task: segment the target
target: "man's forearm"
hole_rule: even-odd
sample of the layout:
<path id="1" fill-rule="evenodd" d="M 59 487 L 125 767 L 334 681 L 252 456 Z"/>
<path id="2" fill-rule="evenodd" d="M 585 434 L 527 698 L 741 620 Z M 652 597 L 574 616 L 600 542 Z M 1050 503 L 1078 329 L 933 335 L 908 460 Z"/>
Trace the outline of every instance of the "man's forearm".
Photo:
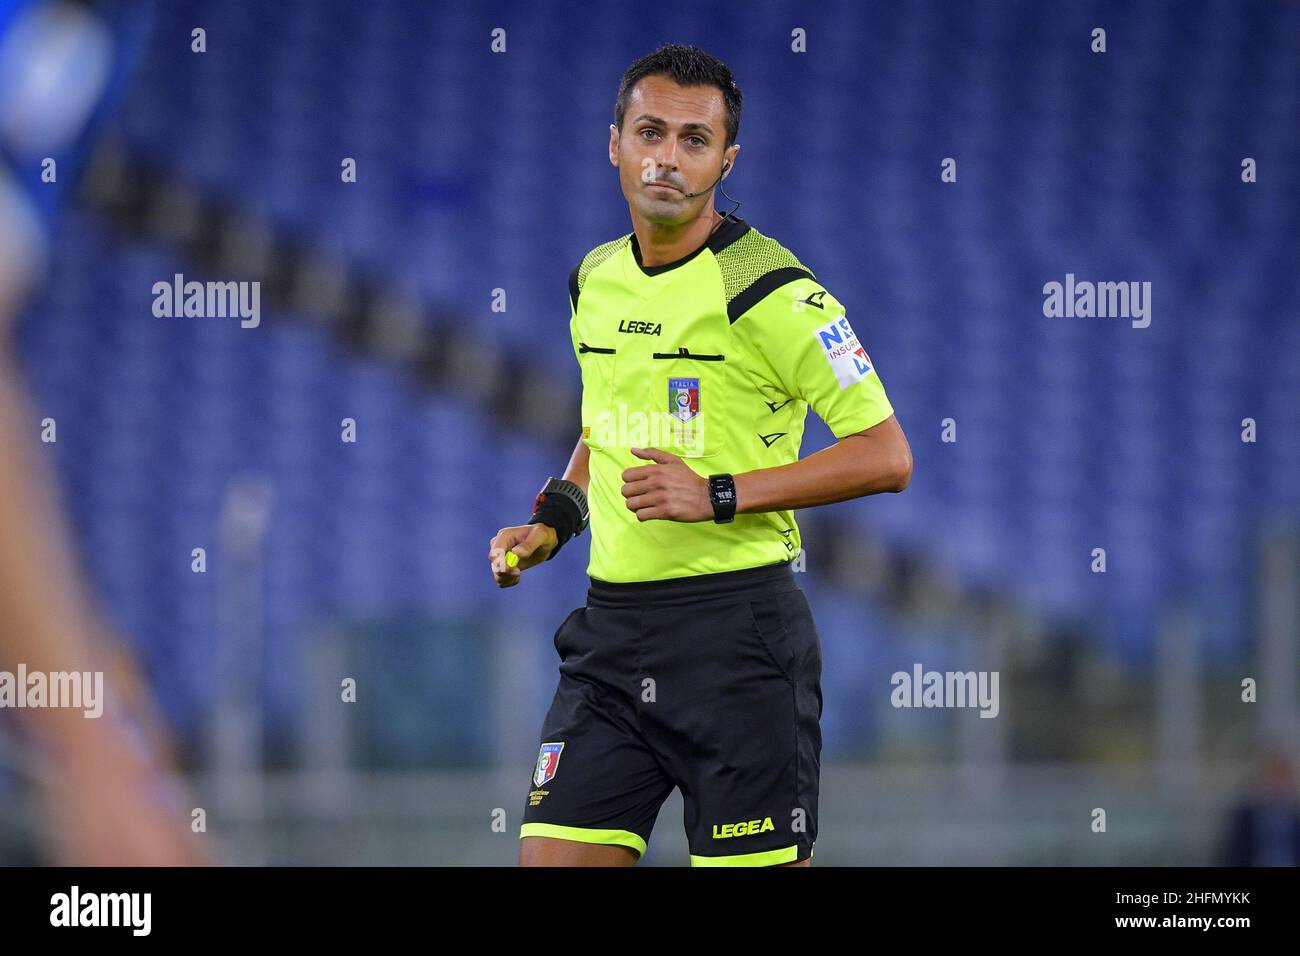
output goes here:
<path id="1" fill-rule="evenodd" d="M 584 442 L 579 438 L 562 478 L 580 485 L 585 495 L 588 491 L 589 479 L 589 450 Z"/>
<path id="2" fill-rule="evenodd" d="M 32 672 L 103 671 L 114 682 L 112 697 L 121 700 L 127 689 L 119 686 L 110 647 L 111 636 L 93 607 L 72 551 L 69 536 L 52 491 L 54 477 L 41 459 L 27 430 L 36 418 L 19 385 L 18 369 L 7 349 L 0 345 L 0 460 L 6 464 L 0 471 L 0 671 L 13 671 L 21 662 Z M 17 712 L 27 718 L 24 725 L 41 738 L 41 746 L 60 752 L 79 746 L 99 746 L 98 720 L 87 721 L 80 710 L 49 707 L 42 710 Z"/>
<path id="3" fill-rule="evenodd" d="M 864 432 L 846 436 L 830 447 L 790 464 L 735 475 L 737 513 L 753 513 L 814 507 L 883 492 L 902 492 L 910 480 L 912 461 L 910 449 L 896 420 L 892 417 Z"/>
<path id="4" fill-rule="evenodd" d="M 589 484 L 589 450 L 583 441 L 579 439 L 564 472 L 561 477 L 580 486 L 586 495 Z M 551 546 L 554 547 L 556 538 L 554 528 L 550 525 L 545 526 L 551 529 Z"/>

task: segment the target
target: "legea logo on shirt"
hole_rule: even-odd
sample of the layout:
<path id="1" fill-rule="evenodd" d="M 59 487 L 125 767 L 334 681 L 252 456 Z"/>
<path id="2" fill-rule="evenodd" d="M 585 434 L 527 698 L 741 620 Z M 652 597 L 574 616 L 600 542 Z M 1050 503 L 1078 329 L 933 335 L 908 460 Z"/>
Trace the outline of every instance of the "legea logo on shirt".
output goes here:
<path id="1" fill-rule="evenodd" d="M 858 341 L 846 317 L 842 315 L 813 331 L 836 377 L 841 390 L 860 381 L 873 371 L 870 358 Z"/>

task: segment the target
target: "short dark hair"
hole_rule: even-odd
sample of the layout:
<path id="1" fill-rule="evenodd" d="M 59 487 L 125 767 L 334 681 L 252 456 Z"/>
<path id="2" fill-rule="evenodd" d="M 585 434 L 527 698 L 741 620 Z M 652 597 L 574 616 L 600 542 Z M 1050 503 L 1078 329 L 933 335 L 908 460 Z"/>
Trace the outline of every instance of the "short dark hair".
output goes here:
<path id="1" fill-rule="evenodd" d="M 621 132 L 627 106 L 632 90 L 640 80 L 653 75 L 665 75 L 681 86 L 715 86 L 721 91 L 726 109 L 726 149 L 734 144 L 737 138 L 742 107 L 742 93 L 726 64 L 695 46 L 665 44 L 632 64 L 622 78 L 615 105 L 616 128 Z"/>

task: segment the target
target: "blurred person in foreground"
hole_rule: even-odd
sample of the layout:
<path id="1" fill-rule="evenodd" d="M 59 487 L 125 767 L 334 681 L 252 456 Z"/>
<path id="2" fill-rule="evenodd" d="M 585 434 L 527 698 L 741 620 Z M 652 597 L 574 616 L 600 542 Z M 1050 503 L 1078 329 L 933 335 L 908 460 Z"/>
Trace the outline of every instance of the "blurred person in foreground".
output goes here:
<path id="1" fill-rule="evenodd" d="M 127 646 L 97 612 L 73 554 L 71 538 L 54 494 L 55 478 L 38 453 L 39 416 L 29 401 L 13 348 L 16 321 L 46 270 L 51 217 L 89 146 L 90 132 L 131 58 L 118 28 L 138 24 L 139 5 L 0 1 L 0 680 L 5 686 L 0 730 L 17 730 L 19 767 L 38 786 L 47 857 L 57 864 L 98 866 L 187 865 L 210 862 L 204 847 L 188 826 L 189 802 L 172 771 L 167 737 Z M 55 706 L 54 686 L 72 675 L 91 675 L 102 674 L 96 717 L 80 706 Z M 45 157 L 58 158 L 58 181 L 42 180 Z"/>

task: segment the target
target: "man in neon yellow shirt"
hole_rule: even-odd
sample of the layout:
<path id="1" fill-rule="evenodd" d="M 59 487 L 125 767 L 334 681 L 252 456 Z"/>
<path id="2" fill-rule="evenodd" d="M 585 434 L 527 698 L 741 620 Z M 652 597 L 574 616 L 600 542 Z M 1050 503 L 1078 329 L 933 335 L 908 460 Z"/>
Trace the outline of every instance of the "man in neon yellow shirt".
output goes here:
<path id="1" fill-rule="evenodd" d="M 658 809 L 675 785 L 682 790 L 692 865 L 809 865 L 815 843 L 821 736 L 820 646 L 810 609 L 789 568 L 802 546 L 794 510 L 907 487 L 912 455 L 875 369 L 839 302 L 792 253 L 739 218 L 715 212 L 713 189 L 735 167 L 741 95 L 727 66 L 698 48 L 669 45 L 637 61 L 622 79 L 608 148 L 631 213 L 633 232 L 592 249 L 570 273 L 571 339 L 582 373 L 582 432 L 562 479 L 550 478 L 538 495 L 529 524 L 500 529 L 487 554 L 498 586 L 509 587 L 591 525 L 588 604 L 571 612 L 555 636 L 561 679 L 545 722 L 521 831 L 522 865 L 634 864 L 644 852 Z M 826 420 L 838 443 L 800 461 L 798 457 L 808 407 Z"/>

